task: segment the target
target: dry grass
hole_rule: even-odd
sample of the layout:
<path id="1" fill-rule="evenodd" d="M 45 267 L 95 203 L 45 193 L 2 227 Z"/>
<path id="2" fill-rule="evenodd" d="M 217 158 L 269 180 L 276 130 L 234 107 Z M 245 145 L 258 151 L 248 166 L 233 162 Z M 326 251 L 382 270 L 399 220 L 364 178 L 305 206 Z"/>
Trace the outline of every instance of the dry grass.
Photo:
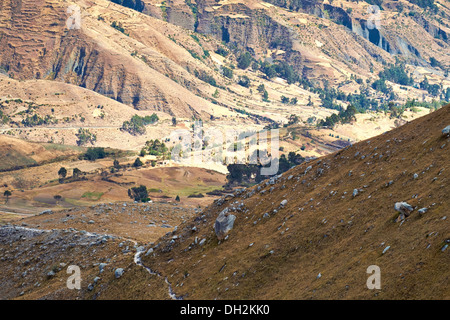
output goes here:
<path id="1" fill-rule="evenodd" d="M 448 235 L 448 178 L 448 138 L 443 137 L 440 130 L 450 123 L 449 105 L 428 116 L 416 120 L 390 132 L 307 164 L 302 165 L 284 174 L 283 178 L 293 174 L 293 179 L 280 181 L 273 192 L 263 196 L 257 193 L 249 199 L 233 198 L 220 207 L 212 205 L 203 212 L 207 219 L 206 223 L 192 221 L 179 227 L 182 237 L 168 254 L 157 250 L 155 257 L 147 257 L 143 262 L 168 276 L 177 294 L 190 299 L 430 299 L 448 299 L 450 295 L 448 285 L 448 250 L 441 252 Z M 229 239 L 219 245 L 212 229 L 217 213 L 236 200 L 242 201 L 250 211 L 237 213 L 237 218 Z M 366 288 L 367 269 L 371 264 L 380 266 L 382 274 L 382 289 L 373 291 Z M 417 208 L 403 224 L 394 222 L 395 212 L 392 205 L 399 201 L 406 201 Z M 288 199 L 286 207 L 268 219 L 262 218 L 263 214 L 277 208 L 282 199 Z M 208 239 L 204 247 L 194 246 L 190 251 L 184 250 L 194 242 L 194 237 Z M 424 206 L 430 209 L 421 217 L 416 211 Z M 190 228 L 195 225 L 199 229 L 199 233 L 191 233 Z M 307 175 L 302 174 L 310 164 L 313 168 Z M 353 189 L 361 189 L 359 195 L 352 197 Z M 318 177 L 317 168 L 324 168 L 323 174 Z M 169 240 L 160 239 L 163 249 Z M 182 276 L 186 270 L 190 275 L 186 279 Z M 395 182 L 388 187 L 384 185 L 391 180 Z M 414 173 L 420 174 L 417 180 L 412 177 Z M 383 256 L 382 251 L 388 246 L 389 250 Z M 332 190 L 338 192 L 333 196 L 329 195 Z M 323 277 L 315 279 L 320 272 Z M 282 183 L 286 189 L 279 188 Z"/>

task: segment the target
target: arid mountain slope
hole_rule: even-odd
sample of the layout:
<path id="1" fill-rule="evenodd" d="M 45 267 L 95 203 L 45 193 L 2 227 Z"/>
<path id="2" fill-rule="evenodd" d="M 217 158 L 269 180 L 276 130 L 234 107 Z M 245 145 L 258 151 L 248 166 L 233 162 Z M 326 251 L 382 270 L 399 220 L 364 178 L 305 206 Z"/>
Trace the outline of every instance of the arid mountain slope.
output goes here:
<path id="1" fill-rule="evenodd" d="M 448 196 L 449 166 L 448 154 L 449 138 L 440 131 L 450 123 L 450 104 L 435 112 L 387 133 L 359 143 L 333 154 L 296 167 L 281 176 L 216 202 L 201 213 L 195 220 L 178 226 L 178 231 L 163 238 L 153 248 L 153 253 L 143 258 L 144 264 L 168 277 L 177 295 L 189 299 L 321 299 L 448 299 L 450 295 L 448 284 L 449 277 L 448 224 L 449 200 Z M 227 240 L 219 242 L 213 230 L 217 215 L 226 209 L 237 218 Z M 369 290 L 366 286 L 367 268 L 374 264 L 381 268 L 381 290 Z M 403 200 L 415 209 L 405 221 L 396 221 L 399 215 L 394 209 L 394 204 Z M 426 208 L 425 213 L 419 213 L 420 208 Z"/>
<path id="2" fill-rule="evenodd" d="M 450 104 L 428 115 L 417 119 L 389 132 L 351 146 L 332 154 L 303 164 L 251 188 L 239 190 L 218 200 L 193 216 L 179 216 L 183 211 L 159 208 L 151 204 L 104 204 L 81 210 L 68 210 L 20 220 L 21 227 L 5 226 L 0 229 L 0 264 L 4 263 L 0 276 L 6 279 L 2 296 L 11 299 L 47 298 L 52 299 L 72 298 L 93 299 L 226 299 L 450 299 L 448 266 L 449 258 L 448 214 L 450 205 L 448 196 L 450 136 L 442 134 L 442 129 L 450 124 Z M 185 220 L 154 243 L 139 243 L 156 238 L 143 222 L 149 219 L 164 219 L 172 212 L 173 218 Z M 234 226 L 224 239 L 219 241 L 214 230 L 216 220 L 222 211 L 235 216 Z M 83 273 L 82 289 L 78 291 L 66 288 L 67 275 L 63 271 L 69 264 L 80 265 Z M 381 289 L 369 290 L 366 285 L 369 275 L 366 270 L 372 265 L 379 266 L 381 274 Z M 395 204 L 403 201 L 412 206 L 413 210 L 404 220 L 394 208 Z M 46 249 L 46 257 L 60 257 L 54 260 L 45 259 L 39 263 L 39 253 Z M 99 272 L 100 263 L 106 263 L 106 272 Z M 124 268 L 120 277 L 115 276 L 117 267 Z M 76 222 L 77 230 L 70 229 L 70 221 Z M 29 267 L 30 262 L 39 264 L 39 269 Z M 91 233 L 82 232 L 83 222 Z M 133 226 L 125 227 L 128 219 Z"/>
<path id="3" fill-rule="evenodd" d="M 210 104 L 195 95 L 195 85 L 191 84 L 191 91 L 186 88 L 186 82 L 195 82 L 194 77 L 155 50 L 147 39 L 158 39 L 164 42 L 161 46 L 168 47 L 166 51 L 176 53 L 176 45 L 167 38 L 162 36 L 155 26 L 163 22 L 144 15 L 136 17 L 133 10 L 122 7 L 118 10 L 114 8 L 114 4 L 108 9 L 109 2 L 105 1 L 96 4 L 90 1 L 80 1 L 76 2 L 80 9 L 81 21 L 80 29 L 68 29 L 66 23 L 71 15 L 66 12 L 70 4 L 51 0 L 17 2 L 13 1 L 2 2 L 1 8 L 0 25 L 2 51 L 0 65 L 4 72 L 17 79 L 46 79 L 67 82 L 92 90 L 135 108 L 162 111 L 179 117 L 212 113 Z M 121 32 L 111 27 L 113 21 L 125 22 L 129 18 L 144 40 L 143 44 L 124 34 L 131 30 Z M 168 70 L 179 73 L 178 77 L 183 79 L 185 87 L 168 78 Z M 150 57 L 149 61 L 134 57 L 131 53 L 140 49 Z M 94 14 L 87 14 L 91 6 Z M 154 21 L 141 23 L 141 19 Z M 108 19 L 108 23 L 104 22 L 104 16 Z"/>
<path id="4" fill-rule="evenodd" d="M 266 2 L 255 0 L 244 1 L 232 0 L 212 1 L 208 0 L 180 1 L 143 0 L 146 13 L 176 25 L 182 25 L 202 34 L 208 34 L 232 47 L 251 52 L 257 59 L 266 58 L 282 59 L 290 63 L 303 75 L 313 79 L 335 81 L 344 79 L 348 72 L 366 76 L 382 67 L 380 63 L 392 62 L 394 55 L 399 55 L 407 59 L 411 65 L 430 66 L 429 59 L 433 56 L 447 66 L 445 48 L 448 48 L 449 18 L 450 10 L 443 2 L 435 2 L 442 13 L 439 17 L 433 13 L 419 14 L 423 9 L 407 1 L 382 1 L 382 11 L 375 17 L 368 8 L 370 3 L 362 1 L 287 1 L 271 0 Z M 190 9 L 195 19 L 190 20 L 185 18 Z M 372 27 L 375 18 L 380 22 L 377 28 Z M 405 10 L 418 13 L 408 15 Z M 423 37 L 415 37 L 419 33 Z"/>

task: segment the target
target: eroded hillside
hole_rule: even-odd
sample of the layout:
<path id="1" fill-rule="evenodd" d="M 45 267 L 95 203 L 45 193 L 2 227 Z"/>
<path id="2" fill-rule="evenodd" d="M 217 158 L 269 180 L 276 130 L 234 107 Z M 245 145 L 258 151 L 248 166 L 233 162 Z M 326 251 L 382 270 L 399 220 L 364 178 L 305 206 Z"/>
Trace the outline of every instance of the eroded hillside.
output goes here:
<path id="1" fill-rule="evenodd" d="M 23 253 L 26 246 L 33 247 L 30 258 L 37 253 L 26 231 L 33 233 L 51 254 L 64 252 L 59 265 L 55 265 L 53 275 L 47 263 L 40 273 L 33 273 L 40 285 L 25 284 L 22 291 L 17 279 L 6 283 L 15 288 L 8 298 L 50 298 L 77 297 L 87 299 L 346 299 L 449 299 L 448 285 L 449 239 L 448 157 L 449 135 L 442 132 L 450 123 L 450 104 L 437 111 L 373 138 L 355 144 L 332 154 L 305 163 L 250 188 L 242 189 L 219 199 L 203 210 L 189 214 L 183 209 L 171 209 L 181 224 L 156 240 L 138 228 L 151 229 L 146 224 L 151 219 L 157 228 L 164 218 L 163 207 L 149 208 L 155 204 L 139 206 L 105 204 L 85 210 L 70 210 L 20 220 L 21 228 L 14 229 L 13 223 L 2 227 L 1 261 L 8 263 L 9 268 L 2 268 L 3 276 L 15 279 L 28 268 L 24 258 L 12 260 L 14 256 Z M 67 262 L 84 265 L 87 258 L 86 277 L 79 292 L 68 291 L 63 270 Z M 90 232 L 80 235 L 98 237 L 88 241 L 82 237 L 83 247 L 73 240 L 52 240 L 52 235 L 60 232 L 71 238 L 84 224 Z M 369 290 L 366 285 L 368 267 L 374 265 L 381 269 L 381 289 Z M 223 226 L 216 219 L 220 216 L 236 217 L 229 232 L 216 234 Z M 100 274 L 99 263 L 106 259 L 92 255 L 108 249 L 107 272 Z M 395 204 L 405 202 L 413 209 L 405 216 L 395 210 Z M 75 250 L 84 250 L 83 259 L 67 255 Z M 22 237 L 23 241 L 15 241 L 11 247 L 11 231 L 13 236 Z M 128 221 L 136 221 L 130 229 L 120 226 Z M 114 236 L 113 241 L 102 241 L 106 234 Z M 76 221 L 77 229 L 69 229 L 70 221 Z M 121 265 L 120 275 L 116 276 L 115 264 Z M 134 242 L 124 249 L 125 240 Z M 123 252 L 114 254 L 119 247 Z M 38 232 L 33 229 L 48 230 Z"/>
<path id="2" fill-rule="evenodd" d="M 446 106 L 430 115 L 411 122 L 399 128 L 369 140 L 361 142 L 336 153 L 298 166 L 282 175 L 219 200 L 205 210 L 194 220 L 179 226 L 177 231 L 161 239 L 153 248 L 153 253 L 143 258 L 143 263 L 168 277 L 177 295 L 189 299 L 321 299 L 447 299 L 450 293 L 447 285 L 449 273 L 446 267 L 449 261 L 448 207 L 448 156 L 449 137 L 441 132 L 450 122 L 450 106 Z M 214 231 L 215 218 L 224 210 L 236 217 L 234 225 L 226 240 L 219 241 Z M 367 268 L 371 265 L 379 265 L 382 275 L 382 289 L 373 291 L 366 288 Z M 415 208 L 405 220 L 398 221 L 399 212 L 394 211 L 394 204 L 403 200 Z"/>

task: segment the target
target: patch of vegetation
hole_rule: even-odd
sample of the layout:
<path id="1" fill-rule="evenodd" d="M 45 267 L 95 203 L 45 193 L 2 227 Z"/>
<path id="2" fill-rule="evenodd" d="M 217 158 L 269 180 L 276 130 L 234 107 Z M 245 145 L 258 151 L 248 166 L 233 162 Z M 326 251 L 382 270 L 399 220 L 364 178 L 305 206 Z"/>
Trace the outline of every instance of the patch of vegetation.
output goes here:
<path id="1" fill-rule="evenodd" d="M 221 47 L 220 47 L 214 52 L 224 57 L 228 56 L 229 55 L 229 51 Z"/>
<path id="2" fill-rule="evenodd" d="M 227 167 L 229 173 L 227 176 L 227 185 L 249 185 L 253 184 L 258 183 L 271 177 L 266 175 L 261 175 L 261 168 L 269 166 L 272 164 L 263 165 L 260 163 L 258 164 L 229 164 Z M 278 159 L 279 168 L 276 175 L 285 172 L 294 166 L 298 165 L 304 162 L 305 160 L 301 155 L 294 152 L 289 152 L 288 157 L 283 153 Z"/>
<path id="3" fill-rule="evenodd" d="M 442 68 L 442 66 L 440 62 L 433 57 L 431 57 L 430 60 L 430 65 L 433 67 L 438 67 Z"/>
<path id="4" fill-rule="evenodd" d="M 9 197 L 12 195 L 12 191 L 8 190 L 5 190 L 3 194 L 4 197 L 6 198 L 5 203 L 5 204 L 9 201 Z"/>
<path id="5" fill-rule="evenodd" d="M 195 41 L 199 44 L 200 44 L 200 41 L 198 37 L 196 36 L 198 35 L 193 34 L 191 35 L 190 35 L 194 40 Z"/>
<path id="6" fill-rule="evenodd" d="M 26 127 L 30 127 L 42 125 L 53 124 L 57 123 L 57 118 L 56 120 L 53 116 L 47 115 L 43 118 L 36 114 L 32 115 L 34 116 L 28 116 L 20 122 Z"/>
<path id="7" fill-rule="evenodd" d="M 94 147 L 96 148 L 89 148 L 83 156 L 83 158 L 90 161 L 94 161 L 98 159 L 102 159 L 106 157 L 107 154 L 104 148 L 98 147 Z"/>
<path id="8" fill-rule="evenodd" d="M 434 2 L 434 0 L 406 0 L 409 2 L 417 5 L 422 8 L 426 9 L 428 8 L 432 10 L 433 11 L 437 11 L 438 9 L 438 8 Z"/>
<path id="9" fill-rule="evenodd" d="M 260 63 L 260 68 L 259 66 L 260 71 L 264 73 L 269 80 L 275 77 L 279 77 L 286 80 L 290 84 L 294 83 L 300 80 L 298 74 L 294 71 L 293 67 L 284 61 L 277 61 L 272 64 L 268 62 L 264 62 Z"/>
<path id="10" fill-rule="evenodd" d="M 64 179 L 67 175 L 67 169 L 65 167 L 61 167 L 58 172 L 59 178 L 60 176 L 59 182 L 62 183 Z"/>
<path id="11" fill-rule="evenodd" d="M 341 124 L 352 122 L 350 121 L 356 120 L 355 115 L 357 111 L 355 107 L 351 105 L 349 105 L 346 110 L 343 110 L 338 113 L 340 114 L 333 114 L 324 120 L 319 121 L 318 125 L 321 126 L 334 127 L 334 125 L 340 122 Z"/>
<path id="12" fill-rule="evenodd" d="M 251 81 L 250 80 L 246 75 L 242 75 L 244 76 L 239 76 L 238 83 L 240 85 L 244 87 L 249 88 L 250 86 Z"/>
<path id="13" fill-rule="evenodd" d="M 168 157 L 169 155 L 169 150 L 165 144 L 159 140 L 158 139 L 152 140 L 154 139 L 147 141 L 143 150 L 145 150 L 147 154 L 155 156 L 159 156 Z"/>
<path id="14" fill-rule="evenodd" d="M 194 51 L 190 49 L 186 49 L 191 55 L 192 57 L 201 61 L 202 61 L 202 59 L 200 55 L 199 55 Z"/>
<path id="15" fill-rule="evenodd" d="M 224 66 L 222 66 L 223 75 L 228 78 L 231 79 L 233 78 L 233 70 Z"/>
<path id="16" fill-rule="evenodd" d="M 237 59 L 237 64 L 238 68 L 243 69 L 247 69 L 253 61 L 253 58 L 249 52 L 243 52 Z"/>
<path id="17" fill-rule="evenodd" d="M 150 199 L 148 195 L 147 187 L 143 185 L 138 186 L 140 187 L 133 187 L 130 189 L 128 189 L 128 196 L 138 202 L 146 202 L 150 201 Z"/>
<path id="18" fill-rule="evenodd" d="M 288 104 L 290 100 L 287 96 L 286 98 L 283 94 L 283 96 L 281 96 L 281 102 L 284 104 Z"/>
<path id="19" fill-rule="evenodd" d="M 78 146 L 82 146 L 88 143 L 94 144 L 96 142 L 97 138 L 97 136 L 96 135 L 91 133 L 88 129 L 80 128 L 77 133 L 76 136 L 78 138 L 77 142 L 76 142 Z"/>
<path id="20" fill-rule="evenodd" d="M 428 80 L 429 79 L 425 76 L 423 81 L 420 84 L 420 89 L 426 90 L 429 93 L 433 96 L 438 96 L 441 90 L 441 86 L 437 84 L 432 84 L 434 85 L 429 84 Z"/>
<path id="21" fill-rule="evenodd" d="M 143 164 L 139 157 L 137 158 L 136 159 L 134 163 L 133 162 L 133 167 L 137 168 L 143 166 Z"/>
<path id="22" fill-rule="evenodd" d="M 385 94 L 389 94 L 392 90 L 391 88 L 387 86 L 384 78 L 380 78 L 373 82 L 371 86 L 372 88 Z"/>
<path id="23" fill-rule="evenodd" d="M 102 192 L 97 192 L 93 191 L 95 192 L 86 192 L 80 197 L 84 198 L 88 198 L 86 199 L 93 201 L 97 201 L 102 197 L 104 193 Z"/>
<path id="24" fill-rule="evenodd" d="M 126 35 L 129 36 L 129 34 L 125 32 L 125 29 L 123 27 L 121 22 L 114 21 L 111 23 L 111 27 L 112 27 L 117 30 Z"/>
<path id="25" fill-rule="evenodd" d="M 206 197 L 201 193 L 197 194 L 194 194 L 188 195 L 188 198 L 201 198 Z"/>
<path id="26" fill-rule="evenodd" d="M 10 117 L 4 113 L 2 112 L 4 111 L 0 110 L 0 124 L 5 124 L 9 123 L 10 119 Z"/>
<path id="27" fill-rule="evenodd" d="M 187 4 L 190 8 L 194 17 L 195 22 L 194 23 L 194 30 L 197 30 L 198 24 L 198 9 L 196 4 L 193 4 L 191 0 L 185 0 L 186 6 Z"/>
<path id="28" fill-rule="evenodd" d="M 167 21 L 168 17 L 167 10 L 167 5 L 166 1 L 163 1 L 161 4 L 160 8 L 161 8 L 163 20 L 166 21 Z"/>
<path id="29" fill-rule="evenodd" d="M 410 86 L 414 84 L 414 81 L 412 77 L 406 73 L 406 67 L 405 62 L 401 62 L 398 58 L 394 64 L 389 64 L 387 68 L 385 68 L 385 70 L 380 72 L 379 75 L 380 79 L 384 79 L 402 85 Z"/>
<path id="30" fill-rule="evenodd" d="M 146 130 L 145 126 L 156 123 L 159 119 L 157 115 L 154 113 L 150 116 L 148 116 L 142 117 L 138 115 L 135 115 L 128 121 L 123 122 L 121 130 L 124 131 L 128 132 L 133 135 L 141 135 L 145 134 Z"/>
<path id="31" fill-rule="evenodd" d="M 194 75 L 199 79 L 215 87 L 217 87 L 217 85 L 216 81 L 213 76 L 210 75 L 206 72 L 202 70 L 201 71 L 195 70 L 194 71 Z"/>

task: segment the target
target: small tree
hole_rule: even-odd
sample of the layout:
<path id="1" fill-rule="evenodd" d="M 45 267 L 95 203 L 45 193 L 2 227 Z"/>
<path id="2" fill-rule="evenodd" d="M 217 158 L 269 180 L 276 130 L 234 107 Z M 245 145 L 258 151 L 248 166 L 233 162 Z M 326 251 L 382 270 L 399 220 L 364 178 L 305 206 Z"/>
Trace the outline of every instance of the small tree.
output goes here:
<path id="1" fill-rule="evenodd" d="M 9 190 L 6 190 L 4 193 L 4 195 L 6 198 L 5 204 L 8 202 L 9 198 L 12 194 L 13 193 Z"/>
<path id="2" fill-rule="evenodd" d="M 143 164 L 139 157 L 138 157 L 133 164 L 133 166 L 137 168 L 137 167 L 141 167 Z"/>
<path id="3" fill-rule="evenodd" d="M 264 90 L 263 93 L 263 100 L 264 102 L 268 102 L 269 101 L 268 98 L 268 94 L 267 90 Z"/>
<path id="4" fill-rule="evenodd" d="M 293 125 L 298 123 L 299 121 L 299 119 L 297 115 L 293 114 L 291 114 L 289 118 L 288 125 Z"/>
<path id="5" fill-rule="evenodd" d="M 289 103 L 290 99 L 288 97 L 282 96 L 281 97 L 281 101 L 284 105 L 285 104 Z"/>
<path id="6" fill-rule="evenodd" d="M 253 59 L 250 53 L 248 52 L 246 52 L 242 54 L 237 58 L 237 63 L 238 68 L 243 69 L 245 69 L 249 67 Z"/>
<path id="7" fill-rule="evenodd" d="M 141 185 L 138 187 L 134 187 L 130 189 L 128 189 L 128 195 L 136 201 L 141 202 L 146 202 L 150 201 L 150 198 L 148 196 L 148 191 L 146 187 L 147 186 Z"/>
<path id="8" fill-rule="evenodd" d="M 177 125 L 177 121 L 176 117 L 172 117 L 172 125 L 175 126 Z"/>
<path id="9" fill-rule="evenodd" d="M 60 195 L 55 195 L 54 198 L 56 200 L 56 204 L 58 204 L 58 203 L 62 198 L 62 196 Z"/>
<path id="10" fill-rule="evenodd" d="M 67 173 L 67 169 L 63 167 L 61 167 L 58 172 L 58 174 L 60 177 L 60 182 L 62 182 L 62 180 L 66 177 Z"/>
<path id="11" fill-rule="evenodd" d="M 73 171 L 73 177 L 77 179 L 78 179 L 80 174 L 81 174 L 81 170 L 77 168 L 74 168 Z"/>
<path id="12" fill-rule="evenodd" d="M 250 82 L 250 79 L 245 75 L 239 77 L 238 84 L 244 87 L 249 88 L 251 80 Z"/>
<path id="13" fill-rule="evenodd" d="M 180 202 L 180 198 L 178 194 L 175 199 L 175 201 Z"/>
<path id="14" fill-rule="evenodd" d="M 113 162 L 113 165 L 115 169 L 120 169 L 121 167 L 118 160 L 116 158 Z"/>
<path id="15" fill-rule="evenodd" d="M 260 84 L 257 88 L 257 91 L 262 94 L 263 93 L 265 89 L 265 85 L 264 84 Z"/>
<path id="16" fill-rule="evenodd" d="M 77 139 L 78 137 L 77 144 L 78 146 L 82 146 L 88 143 L 95 144 L 95 143 L 97 139 L 96 135 L 91 133 L 88 129 L 80 128 L 79 129 L 77 135 L 76 133 Z"/>

